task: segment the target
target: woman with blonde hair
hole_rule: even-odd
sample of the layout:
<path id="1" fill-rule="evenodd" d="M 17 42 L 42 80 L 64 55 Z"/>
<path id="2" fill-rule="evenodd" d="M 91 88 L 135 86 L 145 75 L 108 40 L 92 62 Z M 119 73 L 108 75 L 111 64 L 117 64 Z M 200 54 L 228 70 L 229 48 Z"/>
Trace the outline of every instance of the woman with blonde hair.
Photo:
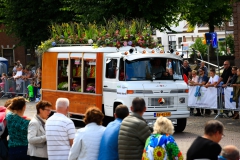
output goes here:
<path id="1" fill-rule="evenodd" d="M 179 149 L 172 135 L 174 132 L 174 127 L 171 121 L 165 117 L 161 117 L 163 116 L 159 117 L 158 117 L 155 123 L 154 122 L 153 132 L 147 140 L 145 144 L 144 150 L 143 153 L 142 160 L 153 160 L 157 159 L 168 160 L 166 159 L 172 160 L 179 159 L 177 160 L 182 160 L 183 158 L 182 154 Z"/>
<path id="2" fill-rule="evenodd" d="M 192 72 L 192 78 L 189 82 L 189 85 L 195 85 L 193 84 L 198 83 L 199 75 L 198 77 L 197 72 L 198 71 L 194 70 Z"/>

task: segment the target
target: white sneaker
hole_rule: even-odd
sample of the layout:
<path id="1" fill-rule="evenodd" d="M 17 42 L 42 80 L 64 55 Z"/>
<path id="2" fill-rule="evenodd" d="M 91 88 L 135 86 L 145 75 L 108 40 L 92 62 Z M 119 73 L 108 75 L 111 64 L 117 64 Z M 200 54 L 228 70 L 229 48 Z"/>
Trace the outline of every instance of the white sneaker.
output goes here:
<path id="1" fill-rule="evenodd" d="M 35 102 L 39 102 L 41 100 L 38 98 L 36 98 Z"/>

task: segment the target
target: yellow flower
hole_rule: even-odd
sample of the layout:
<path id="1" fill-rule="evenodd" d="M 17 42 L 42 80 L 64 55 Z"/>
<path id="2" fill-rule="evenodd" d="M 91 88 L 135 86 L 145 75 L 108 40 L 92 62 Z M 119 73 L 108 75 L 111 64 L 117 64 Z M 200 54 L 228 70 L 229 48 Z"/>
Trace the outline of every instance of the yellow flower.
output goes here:
<path id="1" fill-rule="evenodd" d="M 154 150 L 153 152 L 154 160 L 160 160 L 164 159 L 165 155 L 165 150 L 161 147 L 157 146 Z"/>

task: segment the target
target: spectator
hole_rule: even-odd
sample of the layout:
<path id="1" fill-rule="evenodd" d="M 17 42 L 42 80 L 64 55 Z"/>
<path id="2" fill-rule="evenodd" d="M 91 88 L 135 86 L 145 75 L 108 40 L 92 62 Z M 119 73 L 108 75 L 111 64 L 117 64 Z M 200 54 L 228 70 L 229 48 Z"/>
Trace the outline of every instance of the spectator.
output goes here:
<path id="1" fill-rule="evenodd" d="M 88 109 L 87 110 L 85 114 L 84 122 L 86 125 L 85 127 L 78 130 L 76 134 L 76 136 L 74 140 L 73 145 L 70 151 L 68 160 L 97 160 L 98 158 L 99 148 L 101 139 L 103 134 L 106 128 L 102 126 L 102 121 L 104 117 L 103 113 L 97 108 L 96 107 L 92 107 Z"/>
<path id="2" fill-rule="evenodd" d="M 73 140 L 75 136 L 75 127 L 72 121 L 68 118 L 65 116 L 68 114 L 69 100 L 66 98 L 58 98 L 56 102 L 56 112 L 58 113 L 54 113 L 46 122 L 45 128 L 46 132 L 47 147 L 48 153 L 48 157 L 50 160 L 53 159 L 60 160 L 58 159 L 67 160 L 68 158 L 69 152 L 71 147 L 73 143 Z"/>
<path id="3" fill-rule="evenodd" d="M 6 83 L 7 77 L 6 73 L 2 73 L 2 77 L 1 78 L 2 82 L 0 84 L 1 90 L 4 91 L 5 81 Z"/>
<path id="4" fill-rule="evenodd" d="M 15 73 L 16 75 L 17 71 L 17 65 L 18 67 L 17 62 L 14 62 L 14 66 L 12 72 L 13 73 Z"/>
<path id="5" fill-rule="evenodd" d="M 38 102 L 40 100 L 40 96 L 41 84 L 41 78 L 38 78 L 37 85 L 37 92 L 34 94 L 36 94 L 36 98 L 35 102 Z"/>
<path id="6" fill-rule="evenodd" d="M 192 86 L 193 86 L 198 83 L 199 77 L 198 75 L 197 77 L 197 72 L 198 71 L 194 70 L 192 72 L 192 78 L 189 82 L 189 85 Z M 194 111 L 194 108 L 190 108 L 190 115 L 193 115 Z"/>
<path id="7" fill-rule="evenodd" d="M 201 138 L 200 136 L 196 138 L 190 147 L 187 152 L 187 160 L 202 159 L 206 159 L 217 160 L 219 155 L 221 151 L 221 146 L 218 144 L 224 135 L 223 132 L 223 125 L 220 121 L 214 120 L 209 120 L 205 125 L 204 132 L 204 134 Z"/>
<path id="8" fill-rule="evenodd" d="M 191 73 L 192 71 L 189 65 L 189 62 L 186 60 L 185 59 L 181 68 L 183 72 L 183 74 L 185 74 L 188 78 L 189 80 L 191 77 Z"/>
<path id="9" fill-rule="evenodd" d="M 217 84 L 219 77 L 219 76 L 215 74 L 215 72 L 216 74 L 215 69 L 211 69 L 210 72 L 210 78 L 208 82 L 205 86 L 206 88 L 210 87 L 214 87 L 215 85 L 216 84 Z M 205 111 L 205 115 L 206 115 L 210 116 L 211 112 L 211 110 L 207 109 Z M 214 113 L 217 114 L 217 110 L 214 110 Z"/>
<path id="10" fill-rule="evenodd" d="M 118 105 L 115 110 L 114 117 L 115 115 L 115 120 L 107 125 L 106 129 L 101 140 L 99 152 L 98 160 L 117 160 L 119 159 L 118 152 L 118 137 L 121 124 L 123 119 L 129 115 L 129 111 L 126 105 Z"/>
<path id="11" fill-rule="evenodd" d="M 17 60 L 17 62 L 16 62 L 19 67 L 20 65 L 23 69 L 23 66 L 20 61 L 21 60 Z"/>
<path id="12" fill-rule="evenodd" d="M 203 68 L 199 68 L 199 76 L 198 83 L 195 83 L 195 85 L 197 85 L 202 86 L 206 84 L 208 80 L 207 76 L 205 76 L 204 71 L 204 69 Z M 197 113 L 193 116 L 201 116 L 201 113 L 199 108 L 195 109 L 197 110 Z M 203 113 L 203 110 L 202 111 Z"/>
<path id="13" fill-rule="evenodd" d="M 237 69 L 237 75 L 238 77 L 235 83 L 236 84 L 232 84 L 233 88 L 233 99 L 236 103 L 236 109 L 238 108 L 240 93 L 240 69 Z M 239 111 L 234 111 L 234 114 L 233 119 L 239 119 Z"/>
<path id="14" fill-rule="evenodd" d="M 23 71 L 24 73 L 23 79 L 26 80 L 27 80 L 34 77 L 34 75 L 30 69 L 26 67 Z"/>
<path id="15" fill-rule="evenodd" d="M 137 97 L 133 99 L 131 109 L 132 113 L 127 117 L 123 120 L 120 128 L 118 140 L 118 145 L 119 159 L 122 160 L 129 160 L 138 159 L 140 160 L 142 157 L 142 151 L 143 151 L 146 140 L 150 135 L 151 133 L 149 128 L 147 124 L 143 118 L 142 117 L 143 114 L 146 110 L 146 106 L 145 102 L 143 98 L 142 98 Z"/>
<path id="16" fill-rule="evenodd" d="M 21 88 L 21 83 L 23 82 L 22 77 L 23 71 L 22 70 L 22 66 L 18 66 L 17 68 L 17 72 L 15 76 L 13 76 L 14 80 L 16 80 L 16 91 L 19 91 Z"/>
<path id="17" fill-rule="evenodd" d="M 200 68 L 204 69 L 204 75 L 208 77 L 208 69 L 205 65 L 205 62 L 201 62 L 200 64 Z"/>
<path id="18" fill-rule="evenodd" d="M 13 98 L 11 103 L 8 107 L 9 110 L 6 115 L 7 125 L 9 135 L 9 139 L 8 144 L 9 150 L 8 155 L 9 153 L 9 160 L 29 160 L 29 156 L 27 154 L 28 145 L 27 134 L 28 127 L 30 120 L 30 119 L 24 116 L 24 114 L 26 107 L 26 102 L 24 98 L 22 97 L 17 97 Z"/>
<path id="19" fill-rule="evenodd" d="M 195 83 L 198 83 L 199 75 L 198 77 L 197 72 L 198 71 L 194 70 L 192 72 L 192 78 L 189 82 L 189 85 L 195 85 Z"/>
<path id="20" fill-rule="evenodd" d="M 215 87 L 219 85 L 218 84 L 222 81 L 223 81 L 223 84 L 227 84 L 233 75 L 231 70 L 233 69 L 230 67 L 230 62 L 227 60 L 225 60 L 223 66 L 224 64 L 224 70 L 217 83 L 216 85 L 215 83 Z"/>
<path id="21" fill-rule="evenodd" d="M 239 152 L 238 148 L 236 146 L 230 145 L 228 145 L 224 147 L 221 154 L 218 159 L 221 160 L 238 160 L 240 159 Z"/>
<path id="22" fill-rule="evenodd" d="M 165 159 L 169 159 L 173 160 L 173 159 L 177 160 L 179 159 L 183 159 L 182 153 L 180 151 L 172 135 L 173 135 L 174 131 L 174 127 L 171 121 L 168 119 L 164 117 L 158 117 L 155 123 L 154 124 L 153 132 L 147 140 L 143 151 L 142 160 L 146 160 L 161 159 L 161 160 Z"/>
<path id="23" fill-rule="evenodd" d="M 34 81 L 32 80 L 30 84 L 27 86 L 28 94 L 27 93 L 26 98 L 30 101 L 34 101 Z"/>
<path id="24" fill-rule="evenodd" d="M 7 140 L 8 132 L 6 119 L 6 115 L 7 107 L 11 104 L 11 100 L 7 100 L 4 105 L 5 106 L 0 106 L 0 159 L 3 160 L 7 160 L 8 154 L 7 156 L 8 150 L 8 145 Z"/>
<path id="25" fill-rule="evenodd" d="M 232 84 L 235 84 L 237 80 L 238 75 L 237 77 L 237 71 L 238 67 L 234 66 L 233 66 L 231 71 L 232 71 L 233 76 L 231 78 L 228 83 L 229 84 L 223 84 L 223 87 L 230 86 L 232 87 Z"/>
<path id="26" fill-rule="evenodd" d="M 28 155 L 30 155 L 30 160 L 46 160 L 48 159 L 47 150 L 46 138 L 45 131 L 45 122 L 51 112 L 51 103 L 50 103 L 46 101 L 41 101 L 37 103 L 36 107 L 37 113 L 30 122 L 28 128 Z"/>

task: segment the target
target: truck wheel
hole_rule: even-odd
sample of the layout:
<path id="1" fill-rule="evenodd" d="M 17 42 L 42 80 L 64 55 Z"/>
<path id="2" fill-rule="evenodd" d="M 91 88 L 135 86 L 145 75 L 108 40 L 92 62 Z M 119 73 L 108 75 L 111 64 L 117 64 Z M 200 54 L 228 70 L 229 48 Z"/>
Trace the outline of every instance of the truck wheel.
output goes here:
<path id="1" fill-rule="evenodd" d="M 175 132 L 183 132 L 186 126 L 187 119 L 185 118 L 181 118 L 183 119 L 177 119 L 177 126 L 175 126 Z"/>

